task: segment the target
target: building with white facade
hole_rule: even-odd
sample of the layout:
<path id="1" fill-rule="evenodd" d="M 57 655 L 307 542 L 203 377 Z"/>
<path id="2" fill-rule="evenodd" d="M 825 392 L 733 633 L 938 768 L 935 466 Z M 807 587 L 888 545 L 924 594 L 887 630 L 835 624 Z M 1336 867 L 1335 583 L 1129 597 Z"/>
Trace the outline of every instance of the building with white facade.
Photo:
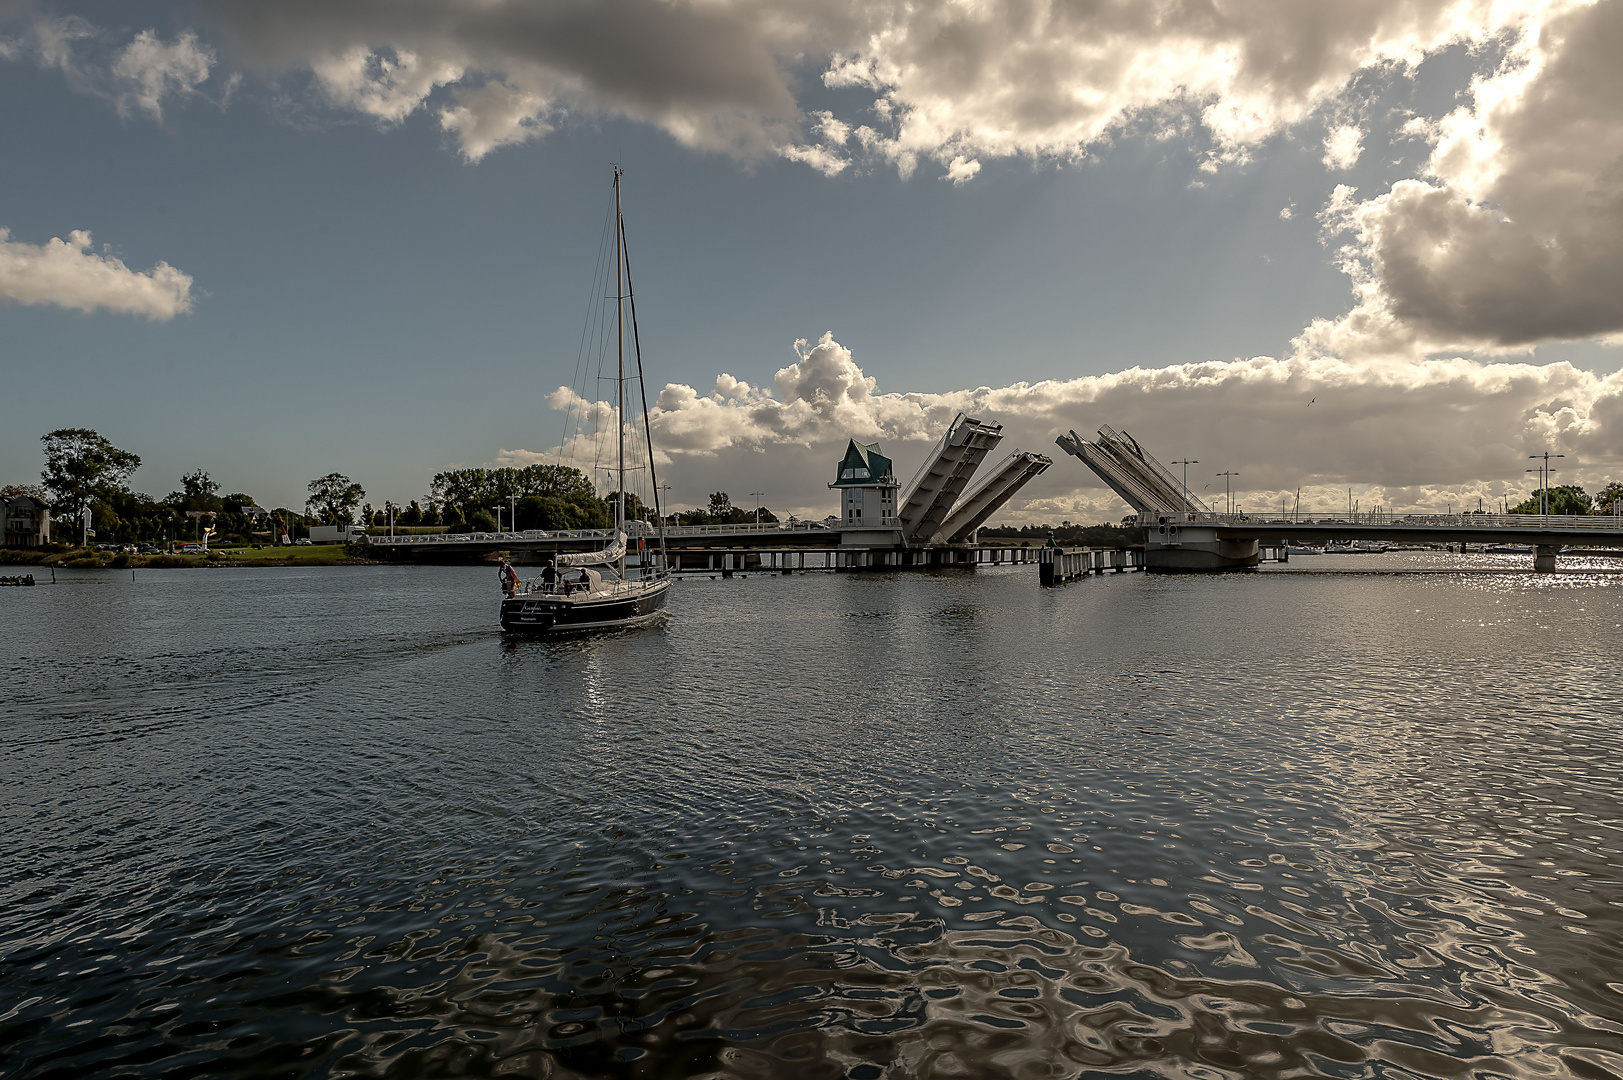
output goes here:
<path id="1" fill-rule="evenodd" d="M 899 484 L 894 475 L 893 462 L 880 453 L 879 444 L 859 444 L 853 438 L 850 442 L 838 468 L 836 480 L 828 485 L 841 493 L 838 526 L 842 531 L 842 543 L 891 542 L 888 537 L 864 538 L 857 530 L 880 530 L 894 534 L 900 527 L 897 512 Z"/>
<path id="2" fill-rule="evenodd" d="M 0 516 L 3 520 L 3 543 L 5 547 L 31 548 L 43 546 L 51 542 L 51 522 L 50 505 L 28 494 L 19 494 L 11 497 L 0 497 Z"/>

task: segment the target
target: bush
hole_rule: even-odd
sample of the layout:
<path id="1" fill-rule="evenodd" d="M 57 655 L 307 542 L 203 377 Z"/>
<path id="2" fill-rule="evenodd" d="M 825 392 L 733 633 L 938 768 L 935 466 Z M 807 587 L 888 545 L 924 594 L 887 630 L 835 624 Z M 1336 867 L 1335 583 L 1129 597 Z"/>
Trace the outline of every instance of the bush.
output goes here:
<path id="1" fill-rule="evenodd" d="M 110 565 L 114 568 L 124 568 L 130 565 L 131 559 L 129 555 L 124 553 L 120 553 L 111 560 Z"/>
<path id="2" fill-rule="evenodd" d="M 107 564 L 102 560 L 92 556 L 67 559 L 62 565 L 68 568 L 104 568 Z"/>
<path id="3" fill-rule="evenodd" d="M 150 557 L 144 565 L 150 568 L 182 568 L 192 565 L 191 561 L 184 557 L 176 555 L 160 555 Z"/>
<path id="4" fill-rule="evenodd" d="M 39 563 L 46 558 L 48 553 L 40 549 L 0 548 L 0 564 L 34 564 Z"/>

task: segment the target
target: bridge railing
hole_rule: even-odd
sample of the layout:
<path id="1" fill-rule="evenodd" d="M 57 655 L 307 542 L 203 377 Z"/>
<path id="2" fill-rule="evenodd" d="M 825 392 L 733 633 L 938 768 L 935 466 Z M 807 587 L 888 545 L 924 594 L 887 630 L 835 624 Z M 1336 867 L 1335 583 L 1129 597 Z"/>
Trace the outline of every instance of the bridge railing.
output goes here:
<path id="1" fill-rule="evenodd" d="M 392 536 L 378 535 L 366 537 L 369 543 L 385 546 L 451 545 L 473 543 L 509 543 L 527 541 L 546 541 L 611 540 L 614 534 L 610 529 L 577 529 L 573 530 L 529 530 L 514 532 L 437 533 Z M 796 521 L 791 522 L 724 524 L 689 526 L 666 526 L 666 537 L 685 537 L 827 533 L 832 527 L 823 522 Z M 626 522 L 626 534 L 633 539 L 644 536 L 654 539 L 658 534 L 657 528 L 642 521 Z M 884 524 L 894 528 L 898 522 L 888 518 Z"/>
<path id="2" fill-rule="evenodd" d="M 581 529 L 577 530 L 529 530 L 518 532 L 484 532 L 399 535 L 395 536 L 373 535 L 366 537 L 366 542 L 374 545 L 389 546 L 451 545 L 473 543 L 502 543 L 541 540 L 580 540 L 607 541 L 614 537 L 614 529 Z M 635 537 L 640 533 L 627 528 L 628 535 Z"/>
<path id="3" fill-rule="evenodd" d="M 1251 525 L 1272 527 L 1287 526 L 1388 526 L 1396 528 L 1434 527 L 1453 529 L 1477 527 L 1494 530 L 1539 528 L 1617 531 L 1623 528 L 1623 519 L 1610 515 L 1479 514 L 1396 514 L 1386 511 L 1370 511 L 1329 515 L 1299 516 L 1205 513 L 1169 513 L 1143 512 L 1138 515 L 1138 524 L 1152 527 L 1162 524 L 1215 526 Z"/>
<path id="4" fill-rule="evenodd" d="M 727 535 L 750 535 L 804 532 L 827 532 L 832 527 L 821 521 L 785 522 L 698 525 L 692 526 L 666 526 L 664 532 L 667 537 L 689 537 Z M 657 530 L 649 528 L 649 536 L 657 535 Z"/>

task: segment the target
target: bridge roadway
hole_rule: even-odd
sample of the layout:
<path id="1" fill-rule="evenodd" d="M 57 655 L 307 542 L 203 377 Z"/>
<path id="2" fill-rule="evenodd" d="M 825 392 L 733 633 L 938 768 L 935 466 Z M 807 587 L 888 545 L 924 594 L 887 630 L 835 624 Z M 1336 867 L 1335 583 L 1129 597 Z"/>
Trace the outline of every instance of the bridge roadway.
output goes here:
<path id="1" fill-rule="evenodd" d="M 554 553 L 597 550 L 613 539 L 613 530 L 590 529 L 488 533 L 432 534 L 368 536 L 368 542 L 380 559 L 419 562 L 477 562 L 504 551 L 518 564 L 538 564 Z M 676 526 L 665 529 L 668 547 L 685 549 L 731 549 L 746 545 L 752 548 L 813 548 L 840 547 L 843 531 L 818 522 L 795 522 L 710 526 Z M 628 532 L 634 544 L 637 537 L 646 537 L 650 546 L 658 546 L 657 532 L 634 521 Z"/>
<path id="2" fill-rule="evenodd" d="M 1176 515 L 1180 518 L 1194 516 L 1214 525 L 1220 539 L 1256 539 L 1265 543 L 1296 541 L 1304 543 L 1367 540 L 1411 544 L 1481 543 L 1560 547 L 1570 545 L 1623 547 L 1623 519 L 1606 516 L 1468 515 L 1413 515 L 1393 518 L 1383 515 L 1373 521 L 1370 515 L 1302 522 L 1237 515 Z M 1153 526 L 1156 515 L 1140 515 L 1140 521 Z"/>
<path id="3" fill-rule="evenodd" d="M 1155 546 L 1159 530 L 1170 521 L 1192 529 L 1212 528 L 1218 541 L 1256 541 L 1263 545 L 1300 544 L 1364 541 L 1399 544 L 1507 544 L 1534 548 L 1536 570 L 1554 570 L 1557 551 L 1565 546 L 1623 548 L 1623 519 L 1613 516 L 1498 515 L 1414 515 L 1358 514 L 1306 522 L 1244 515 L 1196 514 L 1168 514 L 1140 513 L 1139 522 L 1146 527 L 1150 546 Z"/>

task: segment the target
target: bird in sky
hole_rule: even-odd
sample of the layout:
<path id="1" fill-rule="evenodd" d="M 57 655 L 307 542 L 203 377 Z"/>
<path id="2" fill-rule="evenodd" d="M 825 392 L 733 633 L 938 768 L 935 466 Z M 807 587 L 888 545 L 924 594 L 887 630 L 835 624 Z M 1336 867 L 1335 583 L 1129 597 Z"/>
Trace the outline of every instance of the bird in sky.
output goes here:
<path id="1" fill-rule="evenodd" d="M 1311 399 L 1310 398 L 1309 406 L 1310 406 L 1316 401 L 1316 397 Z"/>

